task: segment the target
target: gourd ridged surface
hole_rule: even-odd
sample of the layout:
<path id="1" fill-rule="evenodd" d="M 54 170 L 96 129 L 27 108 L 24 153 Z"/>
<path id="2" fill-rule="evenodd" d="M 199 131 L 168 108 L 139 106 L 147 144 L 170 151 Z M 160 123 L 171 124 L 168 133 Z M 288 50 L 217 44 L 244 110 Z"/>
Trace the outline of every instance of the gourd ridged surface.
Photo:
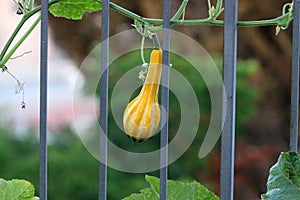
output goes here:
<path id="1" fill-rule="evenodd" d="M 150 63 L 145 81 L 141 90 L 138 96 L 131 101 L 127 106 L 124 112 L 123 121 L 125 132 L 128 136 L 132 137 L 135 141 L 141 141 L 146 139 L 154 135 L 158 127 L 160 119 L 160 110 L 158 102 L 158 93 L 161 75 L 162 65 L 162 50 L 153 50 L 151 53 Z"/>

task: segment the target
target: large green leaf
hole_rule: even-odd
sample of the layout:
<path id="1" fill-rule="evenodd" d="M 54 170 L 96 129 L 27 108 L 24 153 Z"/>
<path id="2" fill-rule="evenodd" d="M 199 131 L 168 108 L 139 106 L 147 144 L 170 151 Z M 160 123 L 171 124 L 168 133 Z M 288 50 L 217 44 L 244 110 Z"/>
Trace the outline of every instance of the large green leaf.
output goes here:
<path id="1" fill-rule="evenodd" d="M 217 200 L 219 199 L 214 193 L 210 191 L 202 185 L 195 181 L 194 181 L 190 183 L 184 183 L 179 181 L 169 180 L 168 181 L 168 200 Z M 124 200 L 159 200 L 159 186 L 160 182 L 158 178 L 151 176 L 146 176 L 146 181 L 150 184 L 150 188 L 146 188 L 141 190 L 140 193 L 136 194 L 132 194 L 129 196 L 123 199 Z"/>
<path id="2" fill-rule="evenodd" d="M 56 17 L 63 17 L 69 19 L 77 20 L 81 20 L 84 13 L 85 12 L 93 12 L 98 11 L 102 9 L 102 4 L 100 1 L 96 0 L 58 0 L 58 1 L 51 5 L 49 10 L 50 10 L 51 15 L 52 14 Z"/>
<path id="3" fill-rule="evenodd" d="M 300 155 L 296 153 L 292 152 L 288 152 L 286 153 L 282 153 L 279 158 L 276 164 L 270 169 L 270 173 L 267 184 L 267 193 L 262 195 L 261 196 L 263 200 L 300 200 Z"/>
<path id="4" fill-rule="evenodd" d="M 5 179 L 0 179 L 0 200 L 33 200 L 34 198 L 34 187 L 30 182 L 23 180 L 14 179 L 9 181 L 3 180 Z"/>

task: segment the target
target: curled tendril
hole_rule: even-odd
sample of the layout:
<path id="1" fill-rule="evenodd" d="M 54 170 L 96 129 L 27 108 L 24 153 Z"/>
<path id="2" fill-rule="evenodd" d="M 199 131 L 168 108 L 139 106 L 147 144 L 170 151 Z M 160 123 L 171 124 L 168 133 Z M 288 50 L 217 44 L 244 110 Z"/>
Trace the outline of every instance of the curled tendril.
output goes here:
<path id="1" fill-rule="evenodd" d="M 21 107 L 23 109 L 25 109 L 26 105 L 24 98 L 25 100 L 25 94 L 24 90 L 25 82 L 22 82 L 13 75 L 8 69 L 5 65 L 2 68 L 2 72 L 6 72 L 7 73 L 14 79 L 15 79 L 15 80 L 17 84 L 15 86 L 15 94 L 20 94 L 21 92 L 22 96 Z"/>
<path id="2" fill-rule="evenodd" d="M 142 36 L 141 49 L 141 58 L 143 63 L 142 66 L 145 69 L 143 69 L 139 72 L 139 76 L 138 76 L 141 81 L 144 82 L 145 78 L 145 74 L 147 73 L 148 69 L 148 63 L 145 62 L 144 53 L 144 46 L 145 36 Z"/>
<path id="3" fill-rule="evenodd" d="M 288 28 L 291 21 L 292 21 L 293 17 L 293 2 L 291 3 L 287 3 L 283 6 L 282 11 L 282 16 L 288 15 L 286 16 L 288 17 L 284 17 L 282 21 L 278 23 L 278 25 L 276 27 L 276 35 L 278 35 L 280 31 L 280 30 L 284 30 Z"/>
<path id="4" fill-rule="evenodd" d="M 148 63 L 144 63 L 142 66 L 142 70 L 139 72 L 138 77 L 143 83 L 145 80 L 149 65 Z"/>
<path id="5" fill-rule="evenodd" d="M 148 70 L 148 66 L 150 66 L 146 62 L 144 58 L 144 42 L 146 38 L 148 38 L 152 39 L 154 34 L 162 29 L 159 27 L 161 26 L 155 27 L 153 25 L 141 23 L 140 21 L 136 20 L 134 20 L 134 24 L 132 26 L 136 29 L 138 33 L 140 33 L 142 37 L 141 46 L 141 57 L 143 64 L 142 63 L 142 68 L 138 75 L 138 77 L 143 83 L 145 79 L 145 76 Z"/>
<path id="6" fill-rule="evenodd" d="M 12 60 L 22 57 L 27 54 L 29 54 L 33 51 L 27 51 L 25 52 L 20 55 L 14 56 L 16 57 L 11 57 L 10 60 Z"/>
<path id="7" fill-rule="evenodd" d="M 24 109 L 26 108 L 26 104 L 24 98 L 25 98 L 24 95 L 25 97 L 24 92 L 24 88 L 25 82 L 20 82 L 18 79 L 17 84 L 15 88 L 15 93 L 17 94 L 22 93 L 22 95 L 21 108 Z"/>

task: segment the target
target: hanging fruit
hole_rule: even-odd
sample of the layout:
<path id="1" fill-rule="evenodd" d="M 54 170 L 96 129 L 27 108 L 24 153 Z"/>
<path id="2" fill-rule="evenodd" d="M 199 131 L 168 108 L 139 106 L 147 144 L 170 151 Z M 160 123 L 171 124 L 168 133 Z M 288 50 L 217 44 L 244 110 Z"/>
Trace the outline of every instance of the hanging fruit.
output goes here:
<path id="1" fill-rule="evenodd" d="M 139 95 L 128 104 L 124 112 L 123 119 L 124 128 L 126 134 L 130 137 L 136 142 L 140 142 L 154 135 L 159 125 L 160 117 L 160 110 L 158 102 L 158 93 L 161 75 L 162 67 L 162 50 L 158 49 L 154 49 L 151 53 L 151 57 L 147 75 L 144 83 Z"/>

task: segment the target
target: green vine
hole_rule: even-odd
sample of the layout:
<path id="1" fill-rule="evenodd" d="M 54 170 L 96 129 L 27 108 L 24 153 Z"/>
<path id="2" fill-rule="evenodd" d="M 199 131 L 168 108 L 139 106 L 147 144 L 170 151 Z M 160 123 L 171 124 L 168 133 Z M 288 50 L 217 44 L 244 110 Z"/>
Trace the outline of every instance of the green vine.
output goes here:
<path id="1" fill-rule="evenodd" d="M 22 18 L 4 46 L 0 53 L 0 68 L 3 72 L 7 72 L 12 78 L 16 80 L 16 89 L 17 93 L 22 92 L 23 96 L 21 107 L 25 108 L 23 83 L 16 78 L 9 70 L 6 64 L 12 57 L 15 52 L 30 34 L 41 20 L 40 15 L 17 41 L 15 40 L 23 26 L 30 18 L 40 12 L 41 8 L 41 5 L 34 7 L 35 0 L 13 0 L 17 6 L 17 14 L 22 15 Z M 142 35 L 141 50 L 141 56 L 144 69 L 139 72 L 139 79 L 144 80 L 148 65 L 145 61 L 144 56 L 144 42 L 147 37 L 153 40 L 154 49 L 159 49 L 160 47 L 159 41 L 156 33 L 163 29 L 162 25 L 163 21 L 162 19 L 148 18 L 143 17 L 116 4 L 110 2 L 110 8 L 133 20 L 135 29 Z M 102 1 L 96 0 L 49 0 L 49 9 L 52 14 L 57 17 L 63 17 L 76 20 L 81 19 L 84 12 L 92 12 L 102 10 Z M 216 5 L 212 5 L 211 0 L 207 0 L 208 8 L 208 17 L 203 19 L 185 19 L 185 11 L 188 4 L 188 0 L 182 0 L 182 2 L 178 9 L 170 21 L 170 25 L 200 25 L 204 24 L 209 25 L 223 26 L 225 21 L 218 19 L 224 9 L 222 0 L 217 0 Z M 276 26 L 276 34 L 288 27 L 293 17 L 293 3 L 286 3 L 282 9 L 282 15 L 276 18 L 272 19 L 253 21 L 238 21 L 236 26 Z"/>
<path id="2" fill-rule="evenodd" d="M 183 2 L 172 19 L 171 17 L 170 24 L 173 25 L 210 25 L 223 26 L 225 21 L 217 19 L 224 9 L 222 6 L 222 0 L 218 0 L 215 7 L 211 4 L 210 0 L 208 0 L 208 5 L 209 11 L 208 9 L 209 17 L 202 19 L 180 20 L 179 19 L 185 8 L 189 0 L 183 0 Z M 283 6 L 282 15 L 278 17 L 271 19 L 252 21 L 238 21 L 236 26 L 244 26 L 248 27 L 259 26 L 271 26 L 275 25 L 284 30 L 289 24 L 292 21 L 293 3 L 288 3 Z M 110 3 L 110 8 L 114 9 L 123 15 L 131 19 L 136 20 L 146 25 L 153 26 L 161 25 L 164 21 L 161 19 L 149 18 L 145 18 L 113 3 Z M 155 28 L 151 30 L 156 31 Z M 160 32 L 160 29 L 156 30 Z"/>
<path id="3" fill-rule="evenodd" d="M 33 8 L 34 2 L 34 0 L 29 0 L 28 5 L 27 4 L 25 0 L 22 0 L 22 2 L 16 3 L 18 5 L 18 9 L 22 11 L 21 12 L 20 14 L 24 14 L 21 20 L 8 40 L 2 50 L 0 54 L 0 67 L 4 69 L 4 66 L 13 54 L 17 49 L 30 34 L 34 29 L 39 22 L 41 18 L 39 16 L 32 25 L 25 33 L 15 45 L 11 48 L 9 52 L 7 52 L 17 35 L 27 21 L 29 19 L 41 10 L 41 6 L 37 6 L 36 8 Z M 49 2 L 50 6 L 58 2 L 57 0 L 53 0 Z"/>
<path id="4" fill-rule="evenodd" d="M 30 27 L 13 47 L 11 46 L 17 35 L 25 23 L 33 16 L 41 11 L 41 6 L 34 7 L 34 0 L 20 0 L 17 2 L 14 0 L 18 7 L 18 14 L 22 14 L 23 16 L 21 20 L 8 40 L 0 53 L 0 68 L 4 69 L 5 65 L 17 49 L 30 34 L 39 22 L 41 17 L 37 18 Z M 223 26 L 225 21 L 218 19 L 224 9 L 222 0 L 217 0 L 216 5 L 212 5 L 211 0 L 208 0 L 208 17 L 203 19 L 184 19 L 185 10 L 189 0 L 183 0 L 177 11 L 171 19 L 170 22 L 171 25 L 204 25 L 202 24 L 210 25 Z M 110 2 L 110 8 L 115 10 L 134 21 L 134 26 L 143 37 L 153 38 L 155 48 L 159 47 L 159 43 L 157 43 L 155 33 L 161 31 L 163 21 L 162 19 L 148 18 L 143 17 L 118 5 L 114 3 Z M 285 30 L 289 25 L 293 17 L 293 3 L 288 3 L 283 6 L 281 16 L 271 19 L 252 21 L 238 21 L 236 26 L 245 26 L 249 27 L 256 26 L 276 26 L 276 34 L 278 34 L 280 30 Z M 49 0 L 49 7 L 56 5 L 60 6 L 65 3 L 71 3 L 66 0 Z M 89 0 L 89 2 L 97 2 L 101 4 L 101 1 L 93 0 Z M 76 0 L 72 4 L 76 4 Z M 79 2 L 77 6 L 81 6 Z"/>

